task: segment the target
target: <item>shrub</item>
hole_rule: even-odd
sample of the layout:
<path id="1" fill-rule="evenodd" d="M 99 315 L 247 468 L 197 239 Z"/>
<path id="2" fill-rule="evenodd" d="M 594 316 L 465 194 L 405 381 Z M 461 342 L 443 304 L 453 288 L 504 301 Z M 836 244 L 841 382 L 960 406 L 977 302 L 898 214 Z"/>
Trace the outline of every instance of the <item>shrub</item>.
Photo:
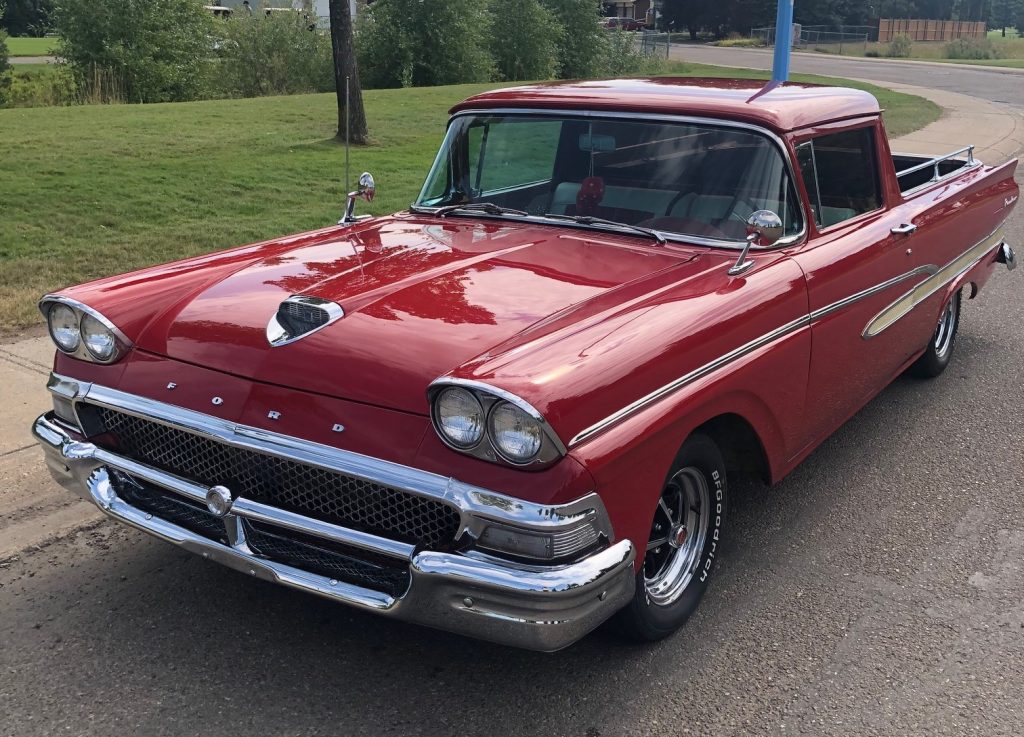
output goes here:
<path id="1" fill-rule="evenodd" d="M 541 0 L 542 4 L 553 13 L 562 29 L 562 35 L 556 47 L 558 62 L 558 76 L 562 78 L 577 78 L 590 77 L 600 74 L 602 58 L 606 43 L 603 30 L 599 25 L 602 3 L 598 0 Z"/>
<path id="2" fill-rule="evenodd" d="M 636 35 L 619 29 L 606 34 L 599 65 L 596 73 L 602 76 L 647 75 L 653 75 L 664 71 L 665 63 L 663 58 L 645 55 L 638 47 Z"/>
<path id="3" fill-rule="evenodd" d="M 959 38 L 946 45 L 945 50 L 945 57 L 951 59 L 981 60 L 998 58 L 998 52 L 990 40 L 986 38 L 979 39 L 975 38 Z"/>
<path id="4" fill-rule="evenodd" d="M 890 57 L 899 58 L 906 58 L 910 56 L 912 51 L 912 41 L 907 35 L 898 35 L 891 40 L 886 55 Z"/>
<path id="5" fill-rule="evenodd" d="M 84 85 L 98 69 L 119 79 L 127 100 L 133 102 L 157 102 L 195 99 L 202 93 L 212 54 L 212 17 L 198 0 L 60 0 L 55 10 L 56 25 L 62 38 L 58 51 Z"/>
<path id="6" fill-rule="evenodd" d="M 310 28 L 311 21 L 304 13 L 282 12 L 268 16 L 262 13 L 236 13 L 230 18 L 218 23 L 220 39 L 218 52 L 220 61 L 215 67 L 211 87 L 226 96 L 253 97 L 267 95 L 334 91 L 333 61 L 330 36 Z"/>
<path id="7" fill-rule="evenodd" d="M 880 52 L 876 50 L 872 49 L 865 52 L 865 57 L 872 58 L 880 58 L 881 56 Z"/>
<path id="8" fill-rule="evenodd" d="M 478 0 L 388 0 L 367 6 L 357 22 L 356 41 L 360 78 L 363 87 L 431 86 L 457 83 L 490 81 L 494 70 L 493 61 L 487 49 L 490 17 L 486 5 Z"/>
<path id="9" fill-rule="evenodd" d="M 731 38 L 714 42 L 712 45 L 723 47 L 730 47 L 734 48 L 739 47 L 758 47 L 764 45 L 760 38 L 741 38 Z"/>
<path id="10" fill-rule="evenodd" d="M 525 80 L 548 79 L 554 76 L 557 68 L 556 46 L 561 40 L 562 31 L 553 14 L 541 5 L 539 0 L 491 0 L 489 7 L 491 17 L 489 45 L 499 78 L 503 80 Z"/>
<path id="11" fill-rule="evenodd" d="M 7 33 L 0 29 L 0 105 L 5 104 L 11 82 L 10 66 L 8 56 L 8 49 L 6 45 Z M 0 14 L 2 14 L 3 8 L 2 2 L 0 5 Z"/>

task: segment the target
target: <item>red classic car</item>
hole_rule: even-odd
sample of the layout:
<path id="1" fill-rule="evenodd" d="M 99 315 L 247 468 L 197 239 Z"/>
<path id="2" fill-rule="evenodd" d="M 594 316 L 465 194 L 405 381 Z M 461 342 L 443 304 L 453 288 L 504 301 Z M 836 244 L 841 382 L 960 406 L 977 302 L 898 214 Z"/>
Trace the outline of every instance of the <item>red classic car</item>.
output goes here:
<path id="1" fill-rule="evenodd" d="M 851 89 L 743 81 L 658 78 L 535 85 L 480 94 L 454 107 L 444 141 L 415 204 L 391 217 L 356 217 L 352 203 L 374 190 L 365 174 L 339 225 L 173 263 L 50 293 L 40 303 L 57 349 L 50 386 L 54 406 L 33 425 L 53 476 L 117 520 L 243 572 L 377 613 L 518 646 L 551 651 L 572 643 L 614 615 L 623 631 L 644 641 L 676 630 L 698 606 L 719 555 L 730 480 L 747 473 L 775 483 L 902 371 L 935 377 L 951 361 L 962 305 L 982 288 L 998 263 L 1016 263 L 1000 231 L 1018 196 L 1014 162 L 992 167 L 975 160 L 971 148 L 936 158 L 892 154 L 875 98 Z"/>
<path id="2" fill-rule="evenodd" d="M 624 17 L 607 17 L 602 20 L 602 27 L 606 29 L 620 29 L 626 31 L 641 31 L 645 29 L 645 25 L 644 21 L 632 18 Z"/>

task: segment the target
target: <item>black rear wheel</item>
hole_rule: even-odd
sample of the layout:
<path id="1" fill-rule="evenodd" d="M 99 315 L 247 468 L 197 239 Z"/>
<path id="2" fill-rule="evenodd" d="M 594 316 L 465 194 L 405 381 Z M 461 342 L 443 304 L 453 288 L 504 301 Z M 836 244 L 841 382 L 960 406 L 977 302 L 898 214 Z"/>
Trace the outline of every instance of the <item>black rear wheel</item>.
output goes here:
<path id="1" fill-rule="evenodd" d="M 704 434 L 693 434 L 678 453 L 653 513 L 651 528 L 633 600 L 616 616 L 619 627 L 630 638 L 645 641 L 661 639 L 678 629 L 696 609 L 706 589 L 719 548 L 726 503 L 726 473 L 724 459 L 716 444 Z"/>
<path id="2" fill-rule="evenodd" d="M 959 324 L 961 305 L 961 292 L 957 291 L 950 299 L 945 306 L 940 316 L 936 330 L 924 354 L 912 365 L 910 370 L 914 375 L 926 378 L 933 378 L 938 376 L 946 369 L 953 355 Z"/>

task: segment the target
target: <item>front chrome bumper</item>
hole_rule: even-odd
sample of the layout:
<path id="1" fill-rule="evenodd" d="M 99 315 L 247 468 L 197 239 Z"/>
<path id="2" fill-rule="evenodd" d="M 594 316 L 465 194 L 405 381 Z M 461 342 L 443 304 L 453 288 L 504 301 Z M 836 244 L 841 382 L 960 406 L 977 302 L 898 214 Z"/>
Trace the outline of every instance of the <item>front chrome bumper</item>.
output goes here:
<path id="1" fill-rule="evenodd" d="M 512 646 L 544 651 L 558 650 L 580 639 L 628 602 L 634 594 L 634 545 L 625 539 L 576 563 L 554 566 L 526 566 L 472 553 L 461 554 L 414 550 L 412 546 L 347 529 L 243 499 L 236 499 L 230 514 L 247 520 L 266 521 L 294 530 L 336 540 L 374 552 L 408 558 L 411 583 L 403 595 L 393 596 L 258 557 L 247 545 L 243 533 L 230 536 L 229 544 L 218 543 L 132 506 L 117 496 L 110 474 L 117 470 L 190 499 L 204 496 L 205 488 L 74 438 L 49 413 L 36 419 L 32 431 L 43 449 L 49 471 L 60 484 L 92 502 L 112 518 L 249 575 L 285 585 L 383 615 Z"/>

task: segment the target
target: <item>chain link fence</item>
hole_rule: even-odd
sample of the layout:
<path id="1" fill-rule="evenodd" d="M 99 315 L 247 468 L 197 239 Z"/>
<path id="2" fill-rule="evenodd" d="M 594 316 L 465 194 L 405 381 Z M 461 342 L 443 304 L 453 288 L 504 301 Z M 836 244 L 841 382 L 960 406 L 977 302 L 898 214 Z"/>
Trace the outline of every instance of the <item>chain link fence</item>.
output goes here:
<path id="1" fill-rule="evenodd" d="M 855 53 L 864 54 L 872 37 L 871 27 L 840 27 L 840 31 L 827 26 L 796 26 L 793 41 L 794 48 L 834 54 Z M 751 29 L 751 37 L 758 40 L 764 46 L 774 46 L 776 29 L 772 27 Z"/>

